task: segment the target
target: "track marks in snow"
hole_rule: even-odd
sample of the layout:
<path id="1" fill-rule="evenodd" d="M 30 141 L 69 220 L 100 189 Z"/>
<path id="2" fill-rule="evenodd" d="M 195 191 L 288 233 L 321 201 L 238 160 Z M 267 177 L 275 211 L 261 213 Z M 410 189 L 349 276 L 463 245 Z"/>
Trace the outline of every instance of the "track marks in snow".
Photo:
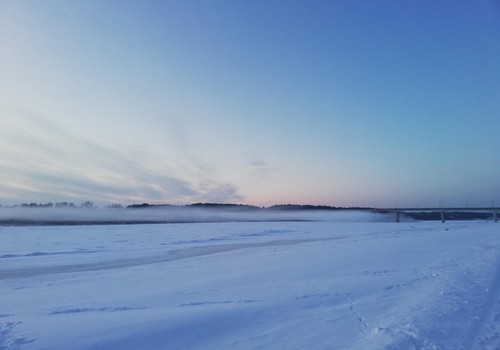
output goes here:
<path id="1" fill-rule="evenodd" d="M 470 348 L 475 348 L 485 350 L 500 350 L 500 258 L 498 258 L 496 266 L 497 266 L 495 277 L 489 287 L 484 290 L 485 297 L 483 302 L 480 306 L 480 310 L 472 328 L 470 334 L 472 342 Z"/>
<path id="2" fill-rule="evenodd" d="M 37 339 L 30 338 L 26 336 L 15 336 L 12 331 L 17 326 L 21 324 L 21 322 L 0 322 L 0 350 L 13 350 L 18 349 L 22 346 L 33 342 Z"/>
<path id="3" fill-rule="evenodd" d="M 432 339 L 441 346 L 445 344 L 455 345 L 444 349 L 457 349 L 500 350 L 500 287 L 500 257 L 497 251 L 479 250 L 466 257 L 460 257 L 455 260 L 455 270 L 450 272 L 447 277 L 448 281 L 446 288 L 436 300 L 433 309 L 435 327 L 440 329 L 440 333 L 426 327 L 422 330 L 423 336 Z"/>
<path id="4" fill-rule="evenodd" d="M 179 250 L 168 251 L 161 255 L 155 256 L 109 261 L 85 264 L 65 265 L 42 267 L 37 267 L 21 269 L 0 270 L 0 280 L 38 276 L 50 274 L 97 271 L 122 268 L 126 268 L 138 266 L 184 259 L 231 251 L 250 248 L 267 247 L 282 246 L 313 242 L 332 240 L 330 239 L 320 238 L 322 239 L 288 239 L 254 243 L 240 243 L 213 245 L 193 247 Z"/>
<path id="5" fill-rule="evenodd" d="M 204 244 L 216 242 L 232 241 L 237 240 L 242 238 L 265 237 L 270 237 L 274 235 L 278 235 L 295 232 L 294 230 L 287 230 L 271 229 L 266 230 L 254 231 L 232 234 L 226 235 L 221 237 L 217 237 L 206 239 L 182 240 L 170 243 L 171 245 L 188 244 Z"/>
<path id="6" fill-rule="evenodd" d="M 388 270 L 376 271 L 367 270 L 360 273 L 363 275 L 368 276 L 378 276 L 385 275 L 391 272 L 391 271 Z"/>
<path id="7" fill-rule="evenodd" d="M 387 294 L 396 293 L 406 293 L 406 290 L 413 290 L 413 296 L 417 287 L 419 297 L 406 305 L 407 311 L 398 311 L 398 317 L 390 322 L 383 320 L 368 334 L 368 339 L 378 338 L 383 343 L 380 347 L 387 350 L 398 349 L 432 350 L 436 349 L 449 350 L 500 350 L 500 255 L 495 245 L 493 250 L 485 246 L 475 246 L 455 256 L 449 255 L 432 267 L 418 273 L 416 277 L 398 284 L 387 285 L 384 289 Z"/>
<path id="8" fill-rule="evenodd" d="M 335 291 L 323 286 L 317 286 L 309 284 L 297 283 L 279 280 L 270 280 L 274 284 L 281 284 L 290 287 L 308 288 L 319 292 L 320 293 L 306 294 L 293 298 L 293 300 L 298 302 L 302 301 L 319 300 L 323 300 L 319 303 L 322 307 L 334 298 L 339 299 L 344 301 L 337 301 L 331 303 L 338 306 L 347 305 L 349 312 L 358 323 L 357 331 L 365 335 L 368 329 L 368 324 L 365 317 L 359 312 L 356 301 L 355 301 L 350 293 Z"/>
<path id="9" fill-rule="evenodd" d="M 308 294 L 293 298 L 295 299 L 293 300 L 299 300 L 317 298 L 324 298 L 333 296 L 335 296 L 331 294 L 333 293 L 323 293 L 319 294 Z"/>
<path id="10" fill-rule="evenodd" d="M 368 327 L 367 321 L 359 311 L 357 307 L 357 304 L 350 294 L 341 292 L 325 292 L 327 293 L 309 294 L 305 294 L 301 296 L 294 298 L 295 301 L 298 301 L 312 299 L 340 298 L 345 302 L 338 302 L 339 306 L 343 304 L 347 304 L 347 306 L 354 319 L 356 319 L 358 323 L 358 332 L 366 334 Z M 311 286 L 312 288 L 327 289 L 322 287 L 316 287 Z"/>
<path id="11" fill-rule="evenodd" d="M 426 339 L 421 337 L 417 328 L 412 322 L 396 327 L 377 327 L 371 332 L 370 336 L 378 336 L 382 334 L 390 338 L 391 340 L 390 344 L 383 347 L 384 350 L 399 350 L 403 349 L 408 350 L 436 350 L 441 349 L 445 350 L 446 348 L 437 347 Z"/>
<path id="12" fill-rule="evenodd" d="M 58 255 L 79 254 L 91 253 L 102 252 L 98 250 L 79 249 L 77 250 L 72 251 L 52 252 L 43 252 L 39 251 L 25 254 L 5 254 L 0 256 L 0 259 L 21 258 L 19 257 L 36 257 L 43 256 Z"/>
<path id="13" fill-rule="evenodd" d="M 77 313 L 94 312 L 119 312 L 137 310 L 144 310 L 148 308 L 144 307 L 102 307 L 94 308 L 83 307 L 79 308 L 59 308 L 49 312 L 49 315 L 73 314 Z"/>
<path id="14" fill-rule="evenodd" d="M 358 327 L 358 331 L 364 334 L 366 334 L 368 326 L 366 322 L 364 317 L 358 311 L 356 302 L 353 300 L 349 294 L 344 294 L 342 293 L 343 296 L 349 304 L 349 308 L 351 312 L 358 321 L 359 323 Z"/>
<path id="15" fill-rule="evenodd" d="M 427 272 L 422 276 L 411 279 L 398 284 L 392 284 L 388 285 L 384 288 L 387 292 L 388 291 L 401 288 L 404 287 L 411 287 L 416 284 L 422 282 L 442 276 L 441 275 L 441 273 L 437 272 Z"/>
<path id="16" fill-rule="evenodd" d="M 235 300 L 215 301 L 205 301 L 195 302 L 185 303 L 178 305 L 181 307 L 202 306 L 208 305 L 212 305 L 233 304 L 242 304 L 261 303 L 265 301 L 263 300 L 259 300 L 243 299 L 241 300 Z"/>

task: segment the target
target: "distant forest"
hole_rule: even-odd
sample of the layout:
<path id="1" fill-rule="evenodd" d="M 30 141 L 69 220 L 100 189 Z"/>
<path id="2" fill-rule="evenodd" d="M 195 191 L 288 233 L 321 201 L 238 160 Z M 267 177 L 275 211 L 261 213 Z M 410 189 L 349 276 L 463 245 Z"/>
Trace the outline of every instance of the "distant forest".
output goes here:
<path id="1" fill-rule="evenodd" d="M 4 206 L 0 204 L 0 207 L 13 208 L 98 208 L 92 201 L 87 201 L 83 202 L 78 205 L 71 202 L 63 202 L 59 202 L 53 203 L 54 202 L 41 203 L 37 203 L 33 202 L 29 203 L 24 203 Z M 124 207 L 118 204 L 113 204 L 106 207 Z"/>
<path id="2" fill-rule="evenodd" d="M 312 210 L 321 210 L 325 211 L 340 210 L 368 210 L 373 209 L 366 207 L 339 207 L 323 205 L 280 204 L 267 207 L 262 207 L 245 204 L 219 203 L 197 203 L 185 205 L 159 204 L 141 203 L 143 204 L 133 204 L 125 206 L 124 205 L 115 203 L 104 206 L 103 208 L 110 209 L 144 209 L 187 208 L 220 209 L 239 210 L 243 211 L 262 210 L 297 211 Z M 58 202 L 36 203 L 34 202 L 3 206 L 0 203 L 0 207 L 13 208 L 75 208 L 98 209 L 97 205 L 90 201 L 86 201 L 79 204 L 63 201 L 65 202 Z"/>
<path id="3" fill-rule="evenodd" d="M 338 207 L 322 205 L 311 205 L 289 204 L 281 204 L 268 207 L 260 207 L 252 205 L 244 204 L 218 203 L 195 203 L 182 206 L 166 204 L 155 204 L 143 203 L 141 204 L 134 204 L 126 206 L 125 208 L 141 209 L 142 208 L 160 208 L 177 207 L 192 208 L 215 209 L 223 209 L 247 211 L 264 210 L 280 210 L 282 211 L 287 210 L 292 211 L 297 210 L 325 210 L 366 209 L 370 209 L 372 208 L 350 207 Z"/>

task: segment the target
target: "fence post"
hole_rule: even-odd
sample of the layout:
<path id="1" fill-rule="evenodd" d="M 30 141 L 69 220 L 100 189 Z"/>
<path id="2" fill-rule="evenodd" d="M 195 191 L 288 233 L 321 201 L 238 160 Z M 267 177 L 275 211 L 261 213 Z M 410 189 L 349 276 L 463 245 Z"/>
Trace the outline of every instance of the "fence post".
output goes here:
<path id="1" fill-rule="evenodd" d="M 400 212 L 398 211 L 396 211 L 396 222 L 400 222 Z"/>
<path id="2" fill-rule="evenodd" d="M 445 212 L 443 211 L 441 211 L 441 222 L 444 223 L 445 221 Z"/>
<path id="3" fill-rule="evenodd" d="M 498 217 L 496 209 L 494 212 L 494 222 L 498 222 Z"/>

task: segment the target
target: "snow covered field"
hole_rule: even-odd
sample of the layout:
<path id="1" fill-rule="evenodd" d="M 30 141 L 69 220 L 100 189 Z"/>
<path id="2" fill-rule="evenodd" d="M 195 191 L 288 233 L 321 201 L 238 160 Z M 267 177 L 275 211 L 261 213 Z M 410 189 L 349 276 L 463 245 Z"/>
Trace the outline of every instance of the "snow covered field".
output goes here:
<path id="1" fill-rule="evenodd" d="M 500 224 L 492 222 L 367 222 L 322 221 L 318 222 L 241 222 L 128 225 L 0 227 L 0 349 L 467 349 L 500 349 Z"/>

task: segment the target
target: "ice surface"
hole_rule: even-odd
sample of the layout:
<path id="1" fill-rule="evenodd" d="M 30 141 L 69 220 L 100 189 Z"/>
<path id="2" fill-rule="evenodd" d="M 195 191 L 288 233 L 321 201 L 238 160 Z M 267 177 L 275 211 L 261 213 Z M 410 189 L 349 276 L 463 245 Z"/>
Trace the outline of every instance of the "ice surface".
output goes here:
<path id="1" fill-rule="evenodd" d="M 491 222 L 408 222 L 316 222 L 248 222 L 83 226 L 0 227 L 0 349 L 335 349 L 500 349 L 500 224 Z"/>

